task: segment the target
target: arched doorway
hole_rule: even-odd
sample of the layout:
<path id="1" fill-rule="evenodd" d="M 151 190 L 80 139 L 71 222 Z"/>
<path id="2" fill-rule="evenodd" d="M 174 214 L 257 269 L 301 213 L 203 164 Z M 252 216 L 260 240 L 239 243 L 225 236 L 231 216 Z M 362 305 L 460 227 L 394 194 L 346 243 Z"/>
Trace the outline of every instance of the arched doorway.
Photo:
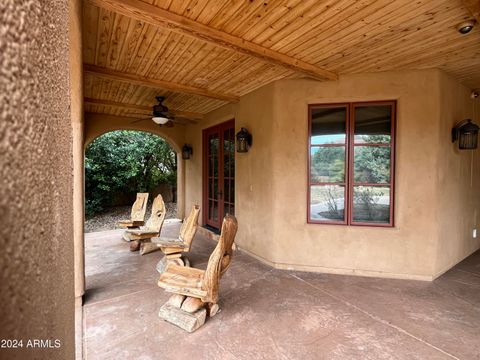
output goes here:
<path id="1" fill-rule="evenodd" d="M 88 304 L 109 295 L 112 274 L 119 270 L 114 258 L 99 254 L 98 246 L 104 247 L 103 237 L 115 234 L 115 248 L 106 254 L 122 252 L 124 256 L 132 256 L 121 239 L 122 230 L 118 225 L 118 220 L 129 218 L 131 207 L 137 192 L 145 192 L 150 194 L 149 205 L 146 212 L 145 221 L 150 215 L 152 199 L 158 194 L 162 194 L 167 207 L 167 218 L 177 218 L 176 206 L 178 198 L 183 195 L 178 190 L 179 178 L 182 174 L 177 171 L 180 166 L 176 150 L 162 137 L 149 131 L 127 130 L 112 130 L 104 133 L 96 137 L 85 146 L 84 162 L 85 166 L 84 178 L 85 188 L 85 238 L 83 250 L 85 264 L 83 271 L 85 289 L 84 304 Z"/>
<path id="2" fill-rule="evenodd" d="M 119 219 L 129 219 L 131 205 L 135 201 L 136 193 L 149 193 L 151 202 L 156 195 L 161 194 L 167 206 L 167 218 L 177 217 L 177 159 L 175 150 L 162 137 L 148 132 L 133 130 L 116 130 L 102 134 L 97 137 L 86 146 L 85 153 L 85 213 L 86 217 L 85 232 L 95 232 L 115 229 Z"/>
<path id="3" fill-rule="evenodd" d="M 150 133 L 159 136 L 167 142 L 173 148 L 176 153 L 177 159 L 177 189 L 176 193 L 177 207 L 177 218 L 184 218 L 185 204 L 185 175 L 184 162 L 181 156 L 181 148 L 184 142 L 185 128 L 181 126 L 169 127 L 161 127 L 152 122 L 132 122 L 132 118 L 88 112 L 84 114 L 84 124 L 77 129 L 74 138 L 75 143 L 74 152 L 74 240 L 75 266 L 75 298 L 81 303 L 85 288 L 84 245 L 84 160 L 84 152 L 88 145 L 97 138 L 104 134 L 117 130 L 136 130 Z"/>

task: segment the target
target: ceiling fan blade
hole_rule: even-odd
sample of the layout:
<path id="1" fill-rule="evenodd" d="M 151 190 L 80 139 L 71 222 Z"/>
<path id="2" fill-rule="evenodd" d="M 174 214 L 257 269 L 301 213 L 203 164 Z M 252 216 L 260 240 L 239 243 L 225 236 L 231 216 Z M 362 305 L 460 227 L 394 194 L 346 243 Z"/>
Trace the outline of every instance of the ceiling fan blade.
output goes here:
<path id="1" fill-rule="evenodd" d="M 138 119 L 134 121 L 130 122 L 130 124 L 132 124 L 148 120 L 151 120 L 150 116 L 149 118 Z"/>
<path id="2" fill-rule="evenodd" d="M 171 120 L 169 121 L 165 124 L 165 126 L 170 128 L 175 126 L 174 125 L 174 124 Z"/>
<path id="3" fill-rule="evenodd" d="M 197 124 L 198 122 L 198 121 L 193 119 L 186 116 L 179 115 L 175 115 L 175 116 L 174 120 L 178 123 L 187 124 Z"/>
<path id="4" fill-rule="evenodd" d="M 171 122 L 179 124 L 185 125 L 190 123 L 191 122 L 187 120 L 189 119 L 176 117 L 169 120 L 171 121 Z"/>

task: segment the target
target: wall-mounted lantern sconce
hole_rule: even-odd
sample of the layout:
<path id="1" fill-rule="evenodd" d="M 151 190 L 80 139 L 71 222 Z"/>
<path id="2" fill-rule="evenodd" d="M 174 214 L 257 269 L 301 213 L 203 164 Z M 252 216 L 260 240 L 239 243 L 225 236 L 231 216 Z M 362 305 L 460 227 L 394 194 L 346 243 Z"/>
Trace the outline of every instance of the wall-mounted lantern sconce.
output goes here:
<path id="1" fill-rule="evenodd" d="M 189 144 L 185 144 L 182 149 L 182 159 L 186 160 L 191 158 L 191 156 L 193 153 L 193 148 Z"/>
<path id="2" fill-rule="evenodd" d="M 237 152 L 242 153 L 248 152 L 248 151 L 252 144 L 252 136 L 248 131 L 248 130 L 242 127 L 240 131 L 236 134 L 236 138 Z"/>
<path id="3" fill-rule="evenodd" d="M 478 145 L 478 134 L 480 127 L 473 123 L 471 119 L 467 119 L 458 123 L 452 130 L 452 142 L 458 141 L 459 149 L 476 149 Z"/>

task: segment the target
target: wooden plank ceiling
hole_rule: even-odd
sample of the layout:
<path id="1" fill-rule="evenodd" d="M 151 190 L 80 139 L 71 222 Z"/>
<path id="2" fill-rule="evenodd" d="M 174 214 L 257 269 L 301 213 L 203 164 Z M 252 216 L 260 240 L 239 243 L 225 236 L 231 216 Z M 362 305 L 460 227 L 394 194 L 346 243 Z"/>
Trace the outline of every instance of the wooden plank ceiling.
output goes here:
<path id="1" fill-rule="evenodd" d="M 85 97 L 90 99 L 85 105 L 85 111 L 125 116 L 134 116 L 148 113 L 147 108 L 155 103 L 155 96 L 165 96 L 167 105 L 175 112 L 189 115 L 197 120 L 210 111 L 272 81 L 286 77 L 305 76 L 305 68 L 317 70 L 325 77 L 346 74 L 404 69 L 441 68 L 472 88 L 480 88 L 480 26 L 476 26 L 468 35 L 460 35 L 456 30 L 457 23 L 474 18 L 465 3 L 472 3 L 478 0 L 385 0 L 184 0 L 85 0 L 83 18 L 83 53 L 85 68 Z M 143 17 L 137 13 L 126 10 L 128 6 L 141 9 L 152 7 L 166 10 L 175 17 L 176 24 L 162 24 L 146 11 Z M 240 41 L 237 47 L 228 46 L 204 36 L 212 29 L 213 36 Z M 189 26 L 192 20 L 208 32 L 200 34 L 180 28 L 184 22 Z M 268 55 L 264 58 L 244 50 L 250 46 Z M 291 68 L 281 61 L 288 61 L 293 60 Z"/>

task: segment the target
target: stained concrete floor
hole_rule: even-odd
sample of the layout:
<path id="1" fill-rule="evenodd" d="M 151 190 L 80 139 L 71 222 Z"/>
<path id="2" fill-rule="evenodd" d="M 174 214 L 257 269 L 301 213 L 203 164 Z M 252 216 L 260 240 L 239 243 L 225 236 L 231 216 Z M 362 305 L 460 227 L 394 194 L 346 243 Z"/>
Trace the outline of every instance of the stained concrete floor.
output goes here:
<path id="1" fill-rule="evenodd" d="M 222 279 L 220 293 L 222 311 L 191 335 L 157 317 L 158 309 L 170 296 L 156 285 L 158 276 L 154 268 L 162 253 L 157 252 L 142 256 L 129 252 L 127 243 L 121 240 L 121 230 L 86 234 L 86 265 L 87 287 L 84 309 L 84 355 L 86 359 L 309 359 L 480 359 L 480 251 L 471 256 L 434 282 L 407 281 L 309 273 L 275 270 L 240 252 L 236 252 L 231 267 Z M 190 257 L 193 266 L 204 268 L 215 242 L 197 235 Z M 179 224 L 167 224 L 161 232 L 167 236 L 176 236 Z"/>

